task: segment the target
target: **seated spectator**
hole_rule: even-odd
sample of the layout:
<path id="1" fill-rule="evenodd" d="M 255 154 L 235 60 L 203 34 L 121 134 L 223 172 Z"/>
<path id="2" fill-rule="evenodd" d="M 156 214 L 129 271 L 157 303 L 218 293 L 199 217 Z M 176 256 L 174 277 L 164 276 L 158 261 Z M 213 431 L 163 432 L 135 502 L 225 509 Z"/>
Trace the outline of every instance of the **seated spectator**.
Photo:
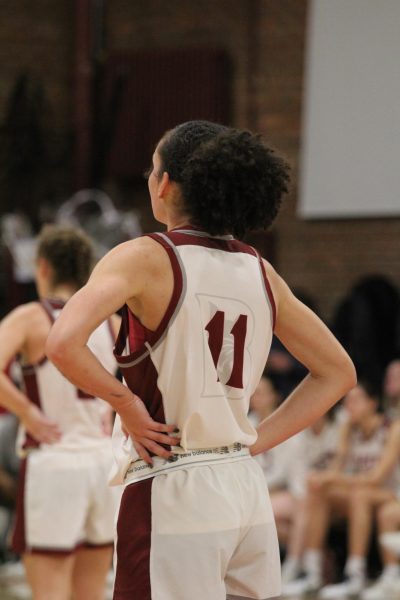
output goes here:
<path id="1" fill-rule="evenodd" d="M 283 583 L 287 583 L 299 576 L 302 571 L 302 558 L 304 549 L 307 523 L 307 476 L 313 472 L 320 472 L 329 468 L 335 456 L 338 437 L 338 425 L 333 420 L 333 410 L 320 418 L 311 426 L 299 434 L 295 454 L 291 462 L 289 470 L 287 495 L 291 498 L 291 503 L 287 502 L 287 506 L 291 506 L 291 510 L 287 517 L 290 522 L 290 530 L 287 541 L 287 551 L 285 560 L 282 567 L 282 577 Z"/>
<path id="2" fill-rule="evenodd" d="M 274 336 L 272 342 L 271 349 L 267 364 L 267 374 L 274 386 L 278 391 L 282 398 L 286 398 L 307 374 L 305 367 L 294 358 L 283 345 L 278 338 Z"/>
<path id="3" fill-rule="evenodd" d="M 0 407 L 0 558 L 4 561 L 9 557 L 8 542 L 8 535 L 15 507 L 17 483 L 19 468 L 19 460 L 16 450 L 16 443 L 18 427 L 18 421 L 16 417 Z M 7 375 L 12 378 L 15 383 L 19 385 L 18 371 L 13 369 L 14 363 L 11 363 L 6 370 Z"/>
<path id="4" fill-rule="evenodd" d="M 293 390 L 304 378 L 307 374 L 307 370 L 285 347 L 275 335 L 272 341 L 271 348 L 266 367 L 266 374 L 271 381 L 274 387 L 284 400 Z M 295 288 L 294 293 L 299 300 L 318 315 L 318 310 L 314 300 L 303 290 Z"/>
<path id="5" fill-rule="evenodd" d="M 400 294 L 396 284 L 386 277 L 379 274 L 372 274 L 363 277 L 353 285 L 349 292 L 336 309 L 332 325 L 333 332 L 349 353 L 356 367 L 359 376 L 367 378 L 376 385 L 382 385 L 383 376 L 388 363 L 398 356 L 400 341 L 399 337 L 400 329 Z"/>
<path id="6" fill-rule="evenodd" d="M 349 418 L 342 424 L 336 458 L 329 470 L 321 473 L 313 473 L 309 476 L 307 500 L 308 526 L 308 541 L 304 559 L 305 576 L 284 586 L 284 596 L 301 594 L 320 589 L 323 585 L 323 552 L 326 535 L 333 516 L 347 519 L 349 532 L 348 541 L 348 555 L 345 568 L 345 579 L 342 583 L 323 587 L 319 597 L 323 599 L 343 599 L 362 593 L 366 583 L 366 560 L 373 520 L 373 511 L 387 502 L 395 499 L 395 494 L 398 484 L 397 468 L 400 449 L 400 422 L 396 421 L 392 423 L 383 415 L 378 412 L 380 407 L 379 396 L 367 382 L 361 382 L 346 395 L 344 403 Z"/>
<path id="7" fill-rule="evenodd" d="M 384 384 L 383 382 L 384 390 L 385 412 L 391 418 L 400 418 L 400 358 L 398 358 L 389 363 L 386 369 L 384 377 Z"/>
<path id="8" fill-rule="evenodd" d="M 384 567 L 381 575 L 375 583 L 363 593 L 362 600 L 387 600 L 400 598 L 400 490 L 400 486 L 398 487 L 396 499 L 387 501 L 379 508 L 377 516 L 379 536 Z"/>
<path id="9" fill-rule="evenodd" d="M 294 504 L 292 496 L 287 490 L 289 479 L 290 466 L 296 454 L 298 434 L 270 450 L 255 457 L 262 467 L 268 487 L 277 528 L 280 545 L 285 546 L 287 541 L 294 509 Z M 268 377 L 263 376 L 250 400 L 250 418 L 255 426 L 271 414 L 279 404 L 281 398 Z"/>

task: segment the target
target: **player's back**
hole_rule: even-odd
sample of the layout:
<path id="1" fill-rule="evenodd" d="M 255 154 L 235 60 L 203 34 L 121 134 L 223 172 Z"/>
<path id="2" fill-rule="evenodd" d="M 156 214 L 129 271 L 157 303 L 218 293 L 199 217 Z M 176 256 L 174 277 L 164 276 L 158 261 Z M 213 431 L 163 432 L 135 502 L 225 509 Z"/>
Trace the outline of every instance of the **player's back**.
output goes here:
<path id="1" fill-rule="evenodd" d="M 95 446 L 102 443 L 104 439 L 104 419 L 109 410 L 106 404 L 101 400 L 93 397 L 80 390 L 64 377 L 61 372 L 45 357 L 34 364 L 22 364 L 23 381 L 26 394 L 31 402 L 39 406 L 46 416 L 55 421 L 60 427 L 62 434 L 60 441 L 51 445 L 52 449 L 76 449 Z M 106 369 L 111 373 L 115 372 L 116 366 L 113 354 L 113 337 L 110 323 L 105 322 L 94 331 L 89 340 L 88 345 Z M 48 316 L 50 325 L 59 316 L 64 304 L 60 302 L 46 299 L 41 301 L 41 305 Z M 24 448 L 35 447 L 39 445 L 29 434 L 25 434 L 25 439 L 20 443 Z"/>
<path id="2" fill-rule="evenodd" d="M 189 229 L 160 234 L 151 234 L 152 238 L 163 245 L 169 256 L 174 276 L 174 289 L 169 307 L 158 329 L 154 333 L 142 326 L 126 306 L 123 323 L 116 347 L 116 355 L 129 388 L 143 400 L 154 419 L 179 425 L 182 451 L 235 444 L 251 445 L 256 439 L 256 431 L 247 418 L 250 397 L 259 381 L 265 366 L 272 338 L 275 307 L 261 258 L 254 249 L 228 236 L 212 237 L 201 231 Z"/>

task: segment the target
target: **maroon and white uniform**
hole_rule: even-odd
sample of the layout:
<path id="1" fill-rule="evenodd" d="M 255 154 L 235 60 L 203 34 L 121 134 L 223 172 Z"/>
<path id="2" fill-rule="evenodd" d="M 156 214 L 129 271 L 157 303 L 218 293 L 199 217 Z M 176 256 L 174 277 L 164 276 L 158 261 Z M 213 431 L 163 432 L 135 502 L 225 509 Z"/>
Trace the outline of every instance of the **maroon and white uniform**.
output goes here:
<path id="1" fill-rule="evenodd" d="M 365 436 L 359 428 L 353 428 L 350 434 L 349 445 L 349 450 L 345 465 L 346 472 L 350 474 L 356 474 L 365 473 L 373 469 L 380 460 L 385 447 L 390 429 L 391 422 L 388 418 L 384 418 L 380 426 L 369 436 Z M 399 466 L 397 464 L 384 483 L 385 486 L 391 488 L 396 494 L 398 490 L 400 482 L 400 471 Z"/>
<path id="2" fill-rule="evenodd" d="M 329 422 L 324 424 L 323 429 L 317 433 L 310 427 L 304 430 L 295 436 L 296 444 L 289 470 L 289 481 L 288 488 L 292 495 L 299 498 L 304 498 L 307 492 L 307 477 L 310 471 L 322 471 L 328 469 L 337 451 L 339 431 L 338 424 Z"/>
<path id="3" fill-rule="evenodd" d="M 21 430 L 19 443 L 20 453 L 25 457 L 22 463 L 19 495 L 17 503 L 17 517 L 13 543 L 15 551 L 19 553 L 34 551 L 72 552 L 80 544 L 99 545 L 112 543 L 115 512 L 117 508 L 118 492 L 109 488 L 107 482 L 112 456 L 110 438 L 104 432 L 104 421 L 110 411 L 102 400 L 87 395 L 73 386 L 50 361 L 44 357 L 38 364 L 21 365 L 26 396 L 48 416 L 58 424 L 62 433 L 61 439 L 55 444 L 40 444 L 25 432 Z M 116 364 L 113 355 L 113 338 L 110 324 L 106 321 L 91 336 L 88 345 L 111 374 L 116 372 Z M 55 321 L 64 303 L 44 299 L 41 304 L 51 323 Z"/>
<path id="4" fill-rule="evenodd" d="M 280 594 L 279 554 L 275 527 L 263 472 L 257 462 L 250 457 L 248 447 L 256 441 L 256 431 L 248 419 L 249 401 L 262 375 L 271 343 L 275 314 L 274 302 L 261 259 L 254 249 L 228 236 L 214 237 L 191 228 L 150 236 L 164 247 L 170 259 L 174 275 L 174 287 L 170 304 L 156 332 L 145 329 L 126 306 L 115 352 L 128 387 L 144 401 L 152 417 L 157 421 L 176 424 L 180 429 L 181 445 L 173 447 L 173 456 L 169 461 L 155 456 L 153 469 L 139 459 L 129 439 L 125 438 L 117 420 L 114 433 L 115 465 L 111 481 L 125 484 L 117 528 L 117 570 L 114 600 L 193 600 L 237 598 L 275 598 Z"/>

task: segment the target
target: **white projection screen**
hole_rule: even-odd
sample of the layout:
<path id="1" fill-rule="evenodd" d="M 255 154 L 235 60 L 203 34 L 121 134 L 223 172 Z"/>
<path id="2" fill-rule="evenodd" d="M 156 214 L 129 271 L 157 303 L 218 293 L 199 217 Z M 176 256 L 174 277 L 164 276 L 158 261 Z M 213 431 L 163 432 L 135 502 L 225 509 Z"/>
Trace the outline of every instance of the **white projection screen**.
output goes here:
<path id="1" fill-rule="evenodd" d="M 307 44 L 300 181 L 299 216 L 308 219 L 400 216 L 400 0 L 311 0 Z"/>

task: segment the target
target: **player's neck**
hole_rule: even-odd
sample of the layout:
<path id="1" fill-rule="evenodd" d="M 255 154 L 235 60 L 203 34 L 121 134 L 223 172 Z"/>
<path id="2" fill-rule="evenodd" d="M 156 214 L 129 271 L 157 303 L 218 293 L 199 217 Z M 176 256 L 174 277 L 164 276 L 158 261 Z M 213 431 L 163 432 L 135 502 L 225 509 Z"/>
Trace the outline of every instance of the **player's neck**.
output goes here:
<path id="1" fill-rule="evenodd" d="M 175 229 L 183 229 L 191 224 L 187 218 L 184 219 L 182 219 L 177 222 L 171 222 L 167 223 L 167 230 L 170 231 L 174 230 Z"/>
<path id="2" fill-rule="evenodd" d="M 184 227 L 190 225 L 190 217 L 186 214 L 184 214 L 178 211 L 171 211 L 167 216 L 167 220 L 166 224 L 167 226 L 167 230 L 170 231 L 174 229 L 179 229 Z"/>

